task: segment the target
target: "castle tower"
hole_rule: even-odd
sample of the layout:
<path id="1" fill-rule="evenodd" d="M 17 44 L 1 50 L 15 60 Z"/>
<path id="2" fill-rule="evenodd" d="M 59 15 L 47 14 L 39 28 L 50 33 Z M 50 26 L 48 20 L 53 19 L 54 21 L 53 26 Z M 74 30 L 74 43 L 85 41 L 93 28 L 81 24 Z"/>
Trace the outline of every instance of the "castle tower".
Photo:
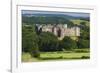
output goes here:
<path id="1" fill-rule="evenodd" d="M 64 24 L 64 28 L 67 29 L 67 24 Z"/>
<path id="2" fill-rule="evenodd" d="M 77 36 L 80 36 L 80 28 L 79 27 L 75 27 L 75 33 L 76 31 L 75 35 Z"/>
<path id="3" fill-rule="evenodd" d="M 52 32 L 55 33 L 53 34 L 57 36 L 57 27 L 55 25 L 52 29 Z"/>

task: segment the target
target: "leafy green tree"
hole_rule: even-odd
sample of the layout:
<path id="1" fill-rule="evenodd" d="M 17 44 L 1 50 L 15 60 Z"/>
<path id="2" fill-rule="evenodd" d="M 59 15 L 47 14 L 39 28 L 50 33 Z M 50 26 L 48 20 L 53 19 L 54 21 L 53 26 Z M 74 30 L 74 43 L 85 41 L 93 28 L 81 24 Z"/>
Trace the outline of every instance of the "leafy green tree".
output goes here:
<path id="1" fill-rule="evenodd" d="M 29 52 L 33 57 L 33 54 L 37 54 L 35 53 L 33 52 L 38 50 L 38 36 L 36 34 L 35 30 L 32 26 L 28 25 L 24 25 L 26 26 L 22 26 L 22 52 Z"/>
<path id="2" fill-rule="evenodd" d="M 73 40 L 69 37 L 65 36 L 63 40 L 61 42 L 62 49 L 63 48 L 66 50 L 71 50 L 77 48 L 77 44 L 75 40 Z"/>
<path id="3" fill-rule="evenodd" d="M 80 24 L 84 26 L 85 24 L 86 26 L 86 22 L 80 22 Z"/>
<path id="4" fill-rule="evenodd" d="M 78 44 L 77 42 L 78 48 L 82 49 L 80 48 L 89 48 L 90 46 L 90 41 L 89 40 L 79 39 Z"/>
<path id="5" fill-rule="evenodd" d="M 89 31 L 83 30 L 82 29 L 80 35 L 79 39 L 91 40 L 90 39 L 90 35 Z"/>
<path id="6" fill-rule="evenodd" d="M 58 45 L 59 45 L 57 37 L 52 33 L 48 32 L 42 32 L 39 37 L 39 45 L 40 51 L 57 51 Z"/>
<path id="7" fill-rule="evenodd" d="M 89 48 L 90 46 L 90 27 L 86 25 L 86 22 L 81 22 L 82 26 L 81 24 L 81 28 L 80 33 L 81 31 L 80 36 L 77 43 L 79 49 L 80 48 Z"/>

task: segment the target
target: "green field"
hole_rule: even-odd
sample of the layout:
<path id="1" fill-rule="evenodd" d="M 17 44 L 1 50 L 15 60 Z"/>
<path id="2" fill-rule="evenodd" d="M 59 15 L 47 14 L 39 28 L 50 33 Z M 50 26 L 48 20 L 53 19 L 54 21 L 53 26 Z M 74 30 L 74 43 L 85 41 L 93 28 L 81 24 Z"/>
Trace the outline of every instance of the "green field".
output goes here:
<path id="1" fill-rule="evenodd" d="M 73 19 L 69 20 L 71 21 L 75 24 L 79 24 L 79 26 L 81 22 L 85 22 L 88 27 L 90 23 L 91 22 L 87 21 L 78 19 Z"/>
<path id="2" fill-rule="evenodd" d="M 59 52 L 41 52 L 40 54 L 40 58 L 38 58 L 30 57 L 32 56 L 28 53 L 23 53 L 22 56 L 22 62 L 37 62 L 44 61 L 57 60 L 69 60 L 82 59 L 89 59 L 90 57 L 90 53 L 88 52 L 86 52 L 86 50 L 82 52 L 78 50 L 77 50 L 73 52 L 72 51 L 68 51 L 62 52 L 63 51 Z"/>

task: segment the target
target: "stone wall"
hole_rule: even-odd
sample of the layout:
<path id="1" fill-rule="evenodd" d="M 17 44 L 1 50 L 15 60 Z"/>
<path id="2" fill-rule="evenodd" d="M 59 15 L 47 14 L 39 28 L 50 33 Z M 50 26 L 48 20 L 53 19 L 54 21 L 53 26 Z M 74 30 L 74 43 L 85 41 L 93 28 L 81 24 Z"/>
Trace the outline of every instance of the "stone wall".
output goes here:
<path id="1" fill-rule="evenodd" d="M 80 36 L 80 28 L 76 26 L 74 26 L 70 28 L 67 27 L 67 23 L 66 25 L 62 24 L 55 25 L 47 24 L 49 25 L 45 25 L 41 26 L 42 30 L 42 32 L 50 32 L 57 36 L 59 38 L 57 39 L 62 39 L 66 36 Z M 40 29 L 40 26 L 39 27 Z"/>

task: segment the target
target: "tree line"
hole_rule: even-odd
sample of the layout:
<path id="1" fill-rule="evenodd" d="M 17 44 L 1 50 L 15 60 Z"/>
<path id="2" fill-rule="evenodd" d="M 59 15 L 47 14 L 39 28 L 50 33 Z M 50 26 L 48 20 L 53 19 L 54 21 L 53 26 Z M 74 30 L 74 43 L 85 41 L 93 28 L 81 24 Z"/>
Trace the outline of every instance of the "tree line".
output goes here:
<path id="1" fill-rule="evenodd" d="M 22 22 L 25 23 L 26 23 L 30 25 L 31 23 L 31 25 L 36 24 L 53 24 L 51 25 L 56 24 L 70 24 L 68 26 L 70 27 L 74 25 L 71 21 L 66 18 L 57 16 L 45 17 L 41 16 L 35 17 L 34 16 L 32 17 L 22 16 Z"/>

